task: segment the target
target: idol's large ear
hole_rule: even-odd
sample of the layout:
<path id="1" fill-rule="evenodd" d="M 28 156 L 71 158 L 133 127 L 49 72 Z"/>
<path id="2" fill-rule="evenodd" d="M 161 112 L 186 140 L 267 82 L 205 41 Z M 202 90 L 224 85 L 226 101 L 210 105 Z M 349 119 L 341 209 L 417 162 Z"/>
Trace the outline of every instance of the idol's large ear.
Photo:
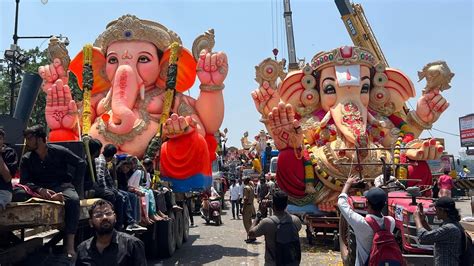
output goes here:
<path id="1" fill-rule="evenodd" d="M 195 81 L 196 77 L 196 71 L 197 63 L 190 51 L 182 47 L 179 54 L 177 63 L 178 67 L 177 75 L 176 88 L 177 92 L 184 92 L 192 87 Z M 160 73 L 158 78 L 155 84 L 160 88 L 166 88 L 166 84 L 169 62 L 171 52 L 168 48 L 164 53 L 161 60 L 160 65 Z"/>
<path id="2" fill-rule="evenodd" d="M 106 59 L 100 48 L 93 47 L 92 52 L 93 85 L 92 94 L 98 93 L 106 90 L 111 87 L 111 83 L 108 79 L 105 70 L 106 63 Z M 78 85 L 82 90 L 83 76 L 83 51 L 81 50 L 74 58 L 71 62 L 69 66 L 69 70 L 77 77 Z"/>
<path id="3" fill-rule="evenodd" d="M 402 71 L 395 69 L 391 68 L 387 68 L 384 72 L 388 79 L 384 86 L 388 90 L 392 93 L 392 92 L 396 92 L 401 95 L 403 101 L 407 101 L 410 97 L 415 97 L 416 93 L 415 88 L 411 80 Z"/>
<path id="4" fill-rule="evenodd" d="M 281 101 L 285 103 L 289 103 L 293 106 L 295 110 L 300 116 L 304 116 L 309 114 L 319 108 L 320 99 L 318 91 L 316 89 L 316 79 L 311 75 L 312 69 L 305 70 L 304 68 L 303 70 L 294 71 L 289 73 L 280 86 L 279 91 Z"/>

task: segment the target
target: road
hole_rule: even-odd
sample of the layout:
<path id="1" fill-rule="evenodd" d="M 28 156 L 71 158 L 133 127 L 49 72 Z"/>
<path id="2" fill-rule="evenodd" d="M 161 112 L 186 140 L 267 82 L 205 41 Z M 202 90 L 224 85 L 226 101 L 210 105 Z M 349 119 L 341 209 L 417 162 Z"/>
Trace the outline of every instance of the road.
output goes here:
<path id="1" fill-rule="evenodd" d="M 233 220 L 231 210 L 229 209 L 223 211 L 223 224 L 220 226 L 210 225 L 206 225 L 204 220 L 198 216 L 194 216 L 195 223 L 199 226 L 190 229 L 190 236 L 188 242 L 183 244 L 182 248 L 176 251 L 173 257 L 163 260 L 158 260 L 148 261 L 148 265 L 264 265 L 264 259 L 265 247 L 264 238 L 260 237 L 256 243 L 252 244 L 245 243 L 246 235 L 242 220 Z M 325 247 L 323 243 L 317 243 L 316 246 L 309 246 L 307 242 L 304 227 L 300 232 L 300 239 L 302 246 L 302 260 L 301 265 L 342 265 L 340 258 L 340 253 L 332 251 Z M 332 246 L 332 242 L 330 241 L 325 245 Z M 229 202 L 225 203 L 230 206 Z"/>

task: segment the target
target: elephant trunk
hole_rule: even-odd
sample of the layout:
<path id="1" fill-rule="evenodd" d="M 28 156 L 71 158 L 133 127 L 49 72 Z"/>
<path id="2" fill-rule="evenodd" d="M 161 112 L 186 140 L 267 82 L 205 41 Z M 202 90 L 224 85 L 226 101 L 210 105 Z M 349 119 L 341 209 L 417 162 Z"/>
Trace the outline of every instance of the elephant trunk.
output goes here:
<path id="1" fill-rule="evenodd" d="M 117 134 L 125 134 L 131 131 L 138 117 L 132 110 L 137 98 L 139 91 L 139 83 L 137 73 L 128 65 L 120 65 L 116 72 L 112 89 L 112 100 L 111 107 L 112 111 L 111 118 L 109 121 L 108 130 Z"/>
<path id="2" fill-rule="evenodd" d="M 345 99 L 337 103 L 330 111 L 338 130 L 345 138 L 349 143 L 354 144 L 359 144 L 360 139 L 366 137 L 367 113 L 367 109 L 361 102 L 355 101 L 349 99 Z"/>

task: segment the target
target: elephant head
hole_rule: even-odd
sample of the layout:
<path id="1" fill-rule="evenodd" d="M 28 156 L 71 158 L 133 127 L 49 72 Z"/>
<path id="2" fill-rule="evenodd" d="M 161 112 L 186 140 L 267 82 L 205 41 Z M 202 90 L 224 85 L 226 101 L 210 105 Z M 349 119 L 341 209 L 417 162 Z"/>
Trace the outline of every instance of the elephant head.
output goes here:
<path id="1" fill-rule="evenodd" d="M 347 145 L 361 144 L 366 137 L 367 120 L 372 118 L 368 110 L 371 90 L 373 86 L 373 79 L 375 72 L 376 59 L 371 52 L 359 47 L 350 47 L 346 46 L 329 51 L 316 54 L 311 61 L 311 65 L 307 65 L 303 70 L 290 73 L 280 87 L 281 100 L 294 106 L 297 113 L 302 117 L 317 117 L 322 128 L 332 119 L 340 136 L 344 137 Z"/>
<path id="2" fill-rule="evenodd" d="M 107 122 L 107 130 L 114 134 L 127 134 L 138 124 L 140 119 L 136 104 L 139 96 L 144 100 L 145 91 L 153 89 L 159 84 L 164 84 L 164 77 L 160 74 L 163 64 L 161 64 L 163 53 L 173 41 L 182 42 L 177 35 L 162 25 L 158 23 L 140 19 L 132 15 L 125 15 L 108 24 L 106 30 L 96 39 L 94 46 L 101 48 L 105 58 L 105 66 L 104 70 L 106 78 L 111 82 L 111 88 L 108 95 L 108 100 L 110 108 L 109 112 L 110 118 Z"/>

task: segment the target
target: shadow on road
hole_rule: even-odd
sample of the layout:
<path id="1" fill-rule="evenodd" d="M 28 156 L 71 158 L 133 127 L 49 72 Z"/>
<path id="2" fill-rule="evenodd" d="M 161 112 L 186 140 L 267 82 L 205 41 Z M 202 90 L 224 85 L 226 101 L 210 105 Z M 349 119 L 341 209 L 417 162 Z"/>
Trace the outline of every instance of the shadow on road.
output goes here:
<path id="1" fill-rule="evenodd" d="M 205 245 L 193 245 L 193 242 L 201 236 L 197 235 L 190 235 L 188 241 L 184 244 L 182 248 L 176 251 L 174 255 L 170 258 L 166 259 L 148 261 L 148 265 L 176 265 L 176 264 L 180 265 L 184 264 L 189 265 L 200 265 L 217 261 L 224 257 L 239 257 L 243 258 L 248 257 L 254 257 L 258 256 L 258 253 L 247 252 L 249 251 L 243 248 L 229 247 L 224 247 L 220 245 L 215 244 Z M 192 248 L 186 248 L 186 247 L 192 245 Z"/>

